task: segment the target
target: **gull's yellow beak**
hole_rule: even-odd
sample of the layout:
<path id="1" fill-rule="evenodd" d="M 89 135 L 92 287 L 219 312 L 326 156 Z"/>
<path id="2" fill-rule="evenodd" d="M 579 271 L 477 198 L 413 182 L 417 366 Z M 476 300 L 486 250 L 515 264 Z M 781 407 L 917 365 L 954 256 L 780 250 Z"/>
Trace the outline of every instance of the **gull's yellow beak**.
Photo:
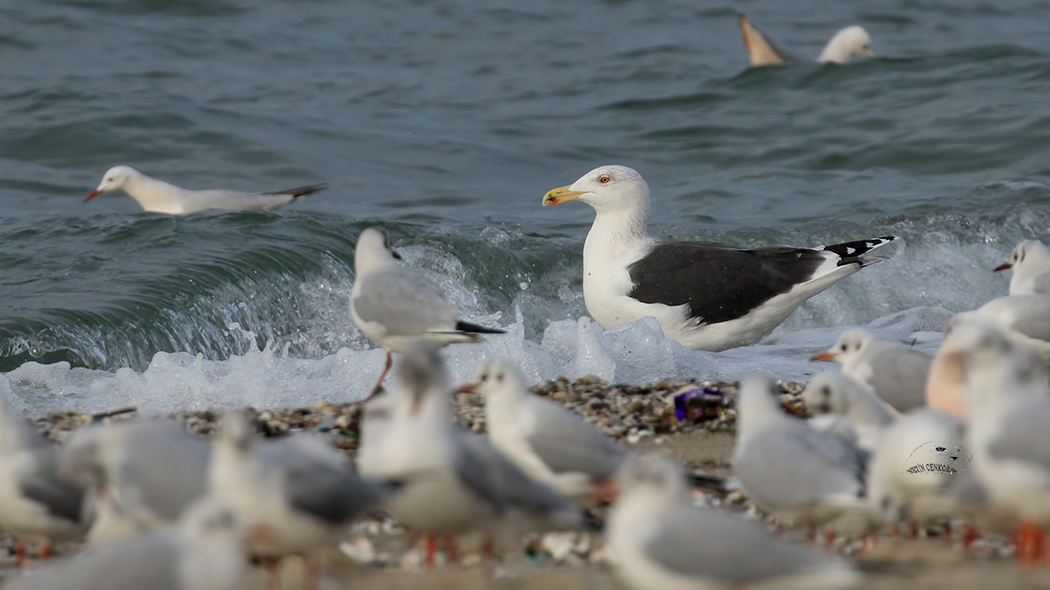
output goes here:
<path id="1" fill-rule="evenodd" d="M 568 186 L 551 189 L 543 198 L 542 204 L 543 206 L 552 205 L 557 205 L 564 201 L 577 200 L 583 192 L 571 190 L 569 186 Z"/>

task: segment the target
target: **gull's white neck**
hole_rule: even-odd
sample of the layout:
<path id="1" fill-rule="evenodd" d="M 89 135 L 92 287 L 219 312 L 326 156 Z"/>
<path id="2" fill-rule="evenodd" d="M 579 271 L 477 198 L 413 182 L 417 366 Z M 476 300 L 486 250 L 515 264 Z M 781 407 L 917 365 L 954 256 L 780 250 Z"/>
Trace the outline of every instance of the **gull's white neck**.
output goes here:
<path id="1" fill-rule="evenodd" d="M 640 245 L 648 245 L 652 241 L 646 231 L 649 212 L 648 198 L 629 207 L 619 207 L 612 209 L 595 207 L 596 216 L 585 242 L 584 253 L 585 265 L 588 259 L 618 261 L 634 256 Z"/>
<path id="2" fill-rule="evenodd" d="M 779 403 L 769 394 L 763 391 L 751 391 L 745 392 L 742 387 L 738 395 L 738 428 L 739 440 L 743 441 L 752 437 L 771 425 L 775 424 L 781 420 L 791 420 L 786 416 L 784 416 L 779 407 Z"/>
<path id="3" fill-rule="evenodd" d="M 187 191 L 171 184 L 139 173 L 129 177 L 122 187 L 124 191 L 141 205 L 145 211 L 168 213 L 184 213 L 182 200 Z"/>

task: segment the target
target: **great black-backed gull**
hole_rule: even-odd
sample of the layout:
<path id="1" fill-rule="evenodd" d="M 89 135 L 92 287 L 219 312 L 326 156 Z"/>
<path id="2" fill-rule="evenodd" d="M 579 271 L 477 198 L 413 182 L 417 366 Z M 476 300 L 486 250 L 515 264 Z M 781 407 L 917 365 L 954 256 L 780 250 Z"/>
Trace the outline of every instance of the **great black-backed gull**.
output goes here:
<path id="1" fill-rule="evenodd" d="M 779 325 L 803 302 L 863 267 L 884 260 L 864 254 L 897 238 L 888 236 L 809 249 L 782 246 L 748 249 L 707 242 L 657 242 L 645 232 L 650 209 L 648 186 L 639 173 L 624 166 L 604 166 L 591 171 L 571 185 L 550 190 L 543 199 L 543 205 L 556 205 L 569 200 L 581 200 L 596 209 L 596 218 L 585 242 L 583 288 L 588 312 L 605 329 L 651 315 L 659 321 L 665 335 L 691 348 L 717 351 L 755 343 Z"/>
<path id="2" fill-rule="evenodd" d="M 809 61 L 779 47 L 767 36 L 751 24 L 745 15 L 741 14 L 739 18 L 739 25 L 745 45 L 748 51 L 752 67 L 803 63 Z M 869 58 L 874 56 L 870 36 L 862 27 L 855 25 L 840 30 L 829 41 L 817 59 L 817 63 L 827 63 L 846 64 L 854 57 L 865 57 Z"/>
<path id="3" fill-rule="evenodd" d="M 503 330 L 488 328 L 462 321 L 460 313 L 445 297 L 440 287 L 429 279 L 399 265 L 400 255 L 393 249 L 388 233 L 382 228 L 374 227 L 364 230 L 359 236 L 355 252 L 355 279 L 350 298 L 351 313 L 360 330 L 387 351 L 385 367 L 376 386 L 377 391 L 392 364 L 391 352 L 403 352 L 406 347 L 421 340 L 427 340 L 442 346 L 454 343 L 475 343 L 483 341 L 480 334 L 503 334 Z"/>

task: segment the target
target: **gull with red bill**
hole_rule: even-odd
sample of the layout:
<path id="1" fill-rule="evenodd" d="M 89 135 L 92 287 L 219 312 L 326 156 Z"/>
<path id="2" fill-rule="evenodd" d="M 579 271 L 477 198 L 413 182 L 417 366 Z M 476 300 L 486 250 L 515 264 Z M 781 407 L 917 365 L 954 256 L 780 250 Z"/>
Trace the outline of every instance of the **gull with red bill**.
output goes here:
<path id="1" fill-rule="evenodd" d="M 1026 240 L 1019 243 L 1013 250 L 1009 261 L 997 266 L 993 271 L 1000 272 L 1013 269 L 1013 275 L 1010 282 L 1009 295 L 1050 294 L 1050 250 L 1042 242 L 1035 240 Z"/>
<path id="2" fill-rule="evenodd" d="M 109 169 L 97 189 L 88 194 L 83 202 L 87 202 L 106 192 L 121 190 L 138 202 L 144 211 L 177 215 L 183 215 L 210 209 L 233 210 L 274 210 L 279 209 L 307 195 L 326 189 L 328 185 L 323 183 L 275 192 L 252 193 L 228 190 L 188 190 L 148 176 L 128 166 L 121 165 Z"/>
<path id="3" fill-rule="evenodd" d="M 882 341 L 863 329 L 851 329 L 842 333 L 834 345 L 826 351 L 814 355 L 811 360 L 838 362 L 842 366 L 843 372 L 873 390 L 883 400 L 899 412 L 904 412 L 925 405 L 925 388 L 932 358 L 930 354 L 902 343 Z"/>

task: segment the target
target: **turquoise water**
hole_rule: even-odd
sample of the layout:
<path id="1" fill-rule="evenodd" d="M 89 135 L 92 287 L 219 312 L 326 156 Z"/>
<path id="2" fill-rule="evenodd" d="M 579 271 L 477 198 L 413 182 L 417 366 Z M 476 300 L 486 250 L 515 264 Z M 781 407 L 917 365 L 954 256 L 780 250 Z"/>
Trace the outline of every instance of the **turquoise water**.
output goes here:
<path id="1" fill-rule="evenodd" d="M 580 275 L 582 242 L 594 213 L 582 204 L 540 209 L 541 195 L 606 162 L 635 166 L 652 185 L 654 236 L 738 243 L 812 245 L 892 233 L 906 238 L 889 262 L 868 269 L 806 304 L 773 337 L 813 333 L 832 341 L 836 328 L 930 307 L 964 311 L 1006 291 L 1006 278 L 990 272 L 1021 238 L 1048 238 L 1050 190 L 1050 43 L 1045 35 L 1050 3 L 893 1 L 860 3 L 754 1 L 709 6 L 687 1 L 485 2 L 444 0 L 433 2 L 56 0 L 5 4 L 0 10 L 0 364 L 15 391 L 51 400 L 42 406 L 108 404 L 100 381 L 119 374 L 144 375 L 159 352 L 179 353 L 235 376 L 237 360 L 264 350 L 322 375 L 335 358 L 360 367 L 362 384 L 372 375 L 370 343 L 356 331 L 348 311 L 354 241 L 362 227 L 388 226 L 410 264 L 436 277 L 469 316 L 521 327 L 521 340 L 539 347 L 550 324 L 584 317 Z M 276 213 L 202 213 L 178 219 L 139 212 L 133 200 L 113 193 L 81 204 L 110 165 L 126 164 L 185 187 L 272 190 L 326 180 L 331 188 Z M 814 58 L 836 29 L 858 22 L 871 33 L 878 58 L 844 67 L 811 65 L 750 70 L 736 24 L 737 9 L 787 48 Z M 348 391 L 329 372 L 325 388 L 308 379 L 289 402 Z"/>

